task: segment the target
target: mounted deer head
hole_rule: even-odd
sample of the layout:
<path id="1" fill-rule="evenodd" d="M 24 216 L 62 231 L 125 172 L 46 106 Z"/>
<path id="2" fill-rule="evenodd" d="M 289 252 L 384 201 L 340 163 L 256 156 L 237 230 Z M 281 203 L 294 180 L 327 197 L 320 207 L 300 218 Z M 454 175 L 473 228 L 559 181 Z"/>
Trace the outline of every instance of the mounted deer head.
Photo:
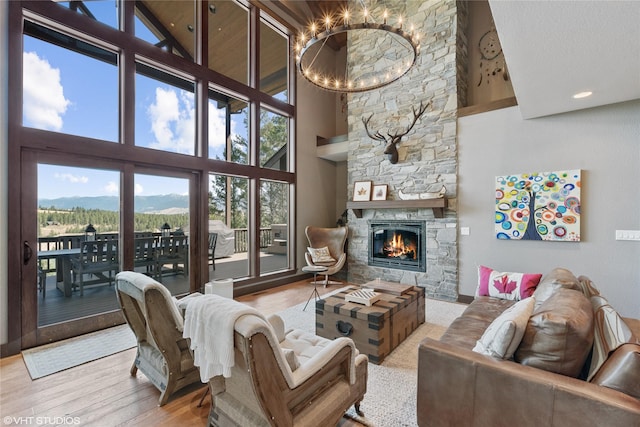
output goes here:
<path id="1" fill-rule="evenodd" d="M 386 137 L 379 132 L 381 131 L 376 131 L 374 135 L 371 133 L 368 127 L 369 122 L 373 116 L 372 113 L 366 120 L 363 116 L 362 120 L 365 126 L 365 129 L 369 137 L 375 140 L 383 141 L 387 144 L 384 151 L 384 154 L 388 154 L 390 159 L 390 163 L 395 164 L 398 162 L 398 154 L 397 145 L 406 134 L 412 129 L 419 118 L 423 115 L 430 103 L 428 101 L 425 106 L 421 101 L 419 109 L 412 107 L 413 113 L 413 120 L 409 127 L 402 133 L 390 134 L 388 131 Z"/>

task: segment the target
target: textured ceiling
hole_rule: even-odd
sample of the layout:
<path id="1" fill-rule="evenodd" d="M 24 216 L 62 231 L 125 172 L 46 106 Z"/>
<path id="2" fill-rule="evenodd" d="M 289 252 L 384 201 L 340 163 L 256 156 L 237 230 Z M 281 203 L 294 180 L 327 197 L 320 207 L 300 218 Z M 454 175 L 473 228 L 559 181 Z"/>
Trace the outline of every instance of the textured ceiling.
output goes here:
<path id="1" fill-rule="evenodd" d="M 627 101 L 640 98 L 640 1 L 517 1 L 489 0 L 490 6 L 512 81 L 514 90 L 523 118 L 532 118 Z M 571 95 L 583 91 L 593 91 L 593 96 L 575 100 Z"/>

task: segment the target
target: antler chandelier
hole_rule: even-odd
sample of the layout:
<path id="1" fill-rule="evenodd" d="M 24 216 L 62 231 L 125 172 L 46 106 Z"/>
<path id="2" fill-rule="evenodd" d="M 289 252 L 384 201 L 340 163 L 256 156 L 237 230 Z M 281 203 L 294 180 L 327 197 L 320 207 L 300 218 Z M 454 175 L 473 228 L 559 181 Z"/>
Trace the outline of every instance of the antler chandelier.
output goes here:
<path id="1" fill-rule="evenodd" d="M 321 22 L 316 21 L 311 23 L 308 28 L 300 33 L 295 44 L 295 56 L 298 70 L 305 79 L 316 86 L 328 91 L 348 93 L 362 92 L 382 87 L 395 81 L 407 73 L 416 61 L 420 45 L 420 36 L 410 24 L 408 31 L 403 30 L 403 16 L 398 16 L 395 27 L 388 24 L 388 10 L 383 11 L 382 23 L 376 23 L 365 6 L 356 18 L 362 18 L 360 22 L 351 22 L 352 14 L 349 9 L 344 9 L 339 17 L 325 16 Z M 341 44 L 335 40 L 343 34 L 347 37 L 348 43 L 344 67 L 334 66 L 331 60 L 326 60 L 331 45 Z"/>

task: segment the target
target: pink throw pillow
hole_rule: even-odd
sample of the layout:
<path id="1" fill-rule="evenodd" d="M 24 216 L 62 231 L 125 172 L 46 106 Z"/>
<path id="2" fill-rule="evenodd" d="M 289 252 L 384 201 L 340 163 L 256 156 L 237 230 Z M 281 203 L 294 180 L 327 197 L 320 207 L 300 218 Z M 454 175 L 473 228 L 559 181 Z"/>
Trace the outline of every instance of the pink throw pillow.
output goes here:
<path id="1" fill-rule="evenodd" d="M 542 274 L 530 274 L 510 272 L 499 272 L 484 266 L 479 266 L 478 271 L 478 283 L 477 296 L 488 296 L 511 300 L 521 300 L 532 296 L 541 279 Z"/>

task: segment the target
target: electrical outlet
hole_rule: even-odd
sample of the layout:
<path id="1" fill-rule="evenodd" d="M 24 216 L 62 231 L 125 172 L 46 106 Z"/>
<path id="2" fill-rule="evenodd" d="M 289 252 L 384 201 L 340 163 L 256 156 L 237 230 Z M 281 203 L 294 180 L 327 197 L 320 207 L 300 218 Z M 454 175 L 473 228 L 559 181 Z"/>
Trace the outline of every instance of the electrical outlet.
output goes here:
<path id="1" fill-rule="evenodd" d="M 463 235 L 469 235 L 470 233 L 470 228 L 468 227 L 461 227 L 460 230 L 460 234 Z"/>
<path id="2" fill-rule="evenodd" d="M 616 240 L 638 241 L 640 241 L 640 230 L 616 230 Z"/>

